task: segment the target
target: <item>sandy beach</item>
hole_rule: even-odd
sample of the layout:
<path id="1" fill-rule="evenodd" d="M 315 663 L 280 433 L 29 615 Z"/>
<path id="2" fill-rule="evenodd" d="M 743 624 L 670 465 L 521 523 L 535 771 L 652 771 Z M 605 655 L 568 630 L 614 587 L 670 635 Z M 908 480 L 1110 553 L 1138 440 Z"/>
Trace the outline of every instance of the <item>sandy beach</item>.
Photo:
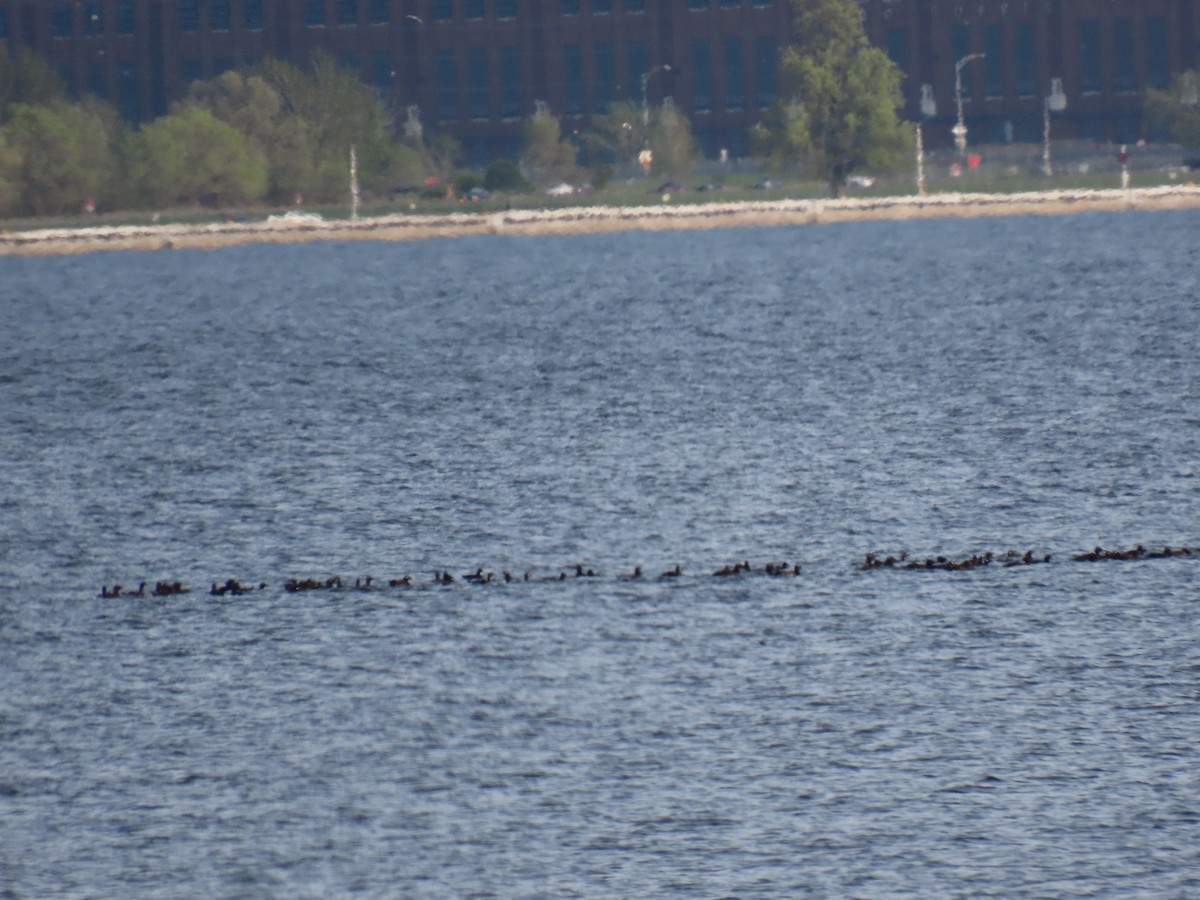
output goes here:
<path id="1" fill-rule="evenodd" d="M 550 210 L 522 210 L 465 212 L 446 215 L 400 214 L 348 220 L 325 220 L 313 215 L 273 216 L 261 222 L 99 227 L 0 232 L 0 254 L 51 255 L 119 250 L 212 249 L 239 244 L 361 239 L 391 241 L 493 234 L 532 235 L 597 233 L 627 230 L 666 230 L 809 225 L 850 221 L 918 219 L 951 216 L 1057 215 L 1093 211 L 1180 209 L 1200 206 L 1200 186 L 1173 186 L 1146 189 L 1053 191 L 1010 194 L 968 194 L 944 193 L 922 196 L 686 204 L 663 203 L 636 207 L 589 206 Z"/>

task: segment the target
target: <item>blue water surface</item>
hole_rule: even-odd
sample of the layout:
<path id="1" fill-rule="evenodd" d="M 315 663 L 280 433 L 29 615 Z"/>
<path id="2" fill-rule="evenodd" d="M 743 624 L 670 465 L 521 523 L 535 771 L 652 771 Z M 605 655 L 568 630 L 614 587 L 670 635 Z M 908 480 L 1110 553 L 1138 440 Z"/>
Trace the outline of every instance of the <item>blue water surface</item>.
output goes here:
<path id="1" fill-rule="evenodd" d="M 1200 548 L 1200 267 L 1194 249 L 1200 211 L 1176 211 L 533 238 L 496 236 L 406 243 L 358 242 L 0 259 L 0 884 L 4 896 L 739 897 L 1188 897 L 1200 893 L 1200 556 L 1075 562 L 1089 548 Z M 1012 549 L 1051 555 L 1049 564 L 957 570 L 859 569 L 867 551 L 956 559 Z M 181 581 L 190 594 L 106 599 L 101 587 Z M 342 590 L 288 592 L 286 580 L 337 576 Z M 264 590 L 212 598 L 208 587 L 231 577 Z M 767 577 L 763 565 L 801 562 L 799 577 Z M 745 558 L 755 572 L 716 579 L 709 573 Z M 492 584 L 463 580 L 480 567 Z"/>

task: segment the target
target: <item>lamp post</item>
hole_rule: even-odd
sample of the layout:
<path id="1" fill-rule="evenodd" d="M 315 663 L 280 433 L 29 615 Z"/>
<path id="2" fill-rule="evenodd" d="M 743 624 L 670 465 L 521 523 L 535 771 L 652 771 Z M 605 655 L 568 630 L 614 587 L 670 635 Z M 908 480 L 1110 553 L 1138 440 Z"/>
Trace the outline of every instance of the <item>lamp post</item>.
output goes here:
<path id="1" fill-rule="evenodd" d="M 967 129 L 964 123 L 961 83 L 961 72 L 963 67 L 972 60 L 985 58 L 985 53 L 974 53 L 963 57 L 956 62 L 955 69 L 955 95 L 957 111 L 957 122 L 952 131 L 960 158 L 964 157 L 967 144 Z"/>
<path id="2" fill-rule="evenodd" d="M 670 64 L 662 64 L 652 68 L 643 74 L 641 78 L 641 97 L 643 128 L 648 128 L 649 114 L 648 116 L 647 93 L 649 79 L 655 74 L 659 72 L 671 72 L 672 68 Z"/>
<path id="3" fill-rule="evenodd" d="M 1067 98 L 1063 91 L 1061 78 L 1051 78 L 1051 93 L 1044 98 L 1043 130 L 1043 172 L 1046 177 L 1050 177 L 1052 173 L 1050 141 L 1052 112 L 1062 112 L 1067 107 Z"/>
<path id="4" fill-rule="evenodd" d="M 923 132 L 922 130 L 924 121 L 936 115 L 937 106 L 933 94 L 932 84 L 922 84 L 921 89 L 920 111 L 922 118 L 915 126 L 916 155 L 917 171 L 916 175 L 918 196 L 924 196 L 926 192 L 926 182 L 924 166 Z"/>

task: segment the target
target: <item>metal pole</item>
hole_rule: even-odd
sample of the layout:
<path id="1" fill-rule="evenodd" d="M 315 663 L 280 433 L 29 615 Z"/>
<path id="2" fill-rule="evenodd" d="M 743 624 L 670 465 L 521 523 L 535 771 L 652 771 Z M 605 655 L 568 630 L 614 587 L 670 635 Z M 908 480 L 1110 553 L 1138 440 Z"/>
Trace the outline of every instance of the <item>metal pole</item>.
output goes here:
<path id="1" fill-rule="evenodd" d="M 924 167 L 924 159 L 922 127 L 921 123 L 916 123 L 915 128 L 916 153 L 917 163 L 917 172 L 916 176 L 917 184 L 917 192 L 918 196 L 924 196 L 926 192 L 926 183 Z"/>
<path id="2" fill-rule="evenodd" d="M 965 157 L 967 129 L 964 122 L 964 118 L 961 85 L 961 70 L 969 62 L 976 59 L 984 58 L 986 54 L 982 53 L 968 54 L 956 62 L 955 69 L 955 96 L 957 112 L 957 123 L 953 130 L 956 146 L 959 152 L 960 161 Z"/>
<path id="3" fill-rule="evenodd" d="M 358 217 L 359 195 L 359 188 L 357 174 L 356 150 L 354 145 L 350 146 L 350 180 L 351 202 L 351 219 L 356 221 Z"/>
<path id="4" fill-rule="evenodd" d="M 1052 173 L 1050 141 L 1051 125 L 1049 102 L 1048 97 L 1044 102 L 1043 131 L 1043 172 L 1046 177 L 1050 177 Z"/>

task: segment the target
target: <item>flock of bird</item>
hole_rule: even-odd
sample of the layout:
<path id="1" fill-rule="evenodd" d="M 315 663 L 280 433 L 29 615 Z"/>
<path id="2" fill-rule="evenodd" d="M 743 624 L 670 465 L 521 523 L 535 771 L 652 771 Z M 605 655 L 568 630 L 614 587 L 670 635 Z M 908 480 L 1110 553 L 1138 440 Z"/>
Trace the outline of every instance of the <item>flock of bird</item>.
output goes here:
<path id="1" fill-rule="evenodd" d="M 861 571 L 886 569 L 965 571 L 992 565 L 1010 567 L 1050 563 L 1051 555 L 1009 550 L 999 556 L 991 551 L 958 559 L 943 556 L 911 558 L 906 550 L 893 555 L 873 551 L 867 553 L 857 568 Z M 429 584 L 448 585 L 457 583 L 482 584 L 545 581 L 557 582 L 600 577 L 593 569 L 576 564 L 570 569 L 536 577 L 530 570 L 518 575 L 503 569 L 499 576 L 478 566 L 474 572 L 456 576 L 448 570 L 436 569 Z M 372 576 L 356 578 L 352 587 L 339 576 L 322 579 L 287 579 L 283 587 L 288 593 L 349 588 L 362 591 L 384 588 L 407 588 L 420 584 L 410 574 L 377 583 Z M 1126 550 L 1107 550 L 1098 546 L 1089 551 L 1071 556 L 1072 560 L 1081 562 L 1149 560 L 1175 557 L 1200 558 L 1200 548 L 1164 547 L 1160 550 L 1148 550 L 1141 544 Z M 727 578 L 760 575 L 775 577 L 798 577 L 803 571 L 800 563 L 770 562 L 757 569 L 745 560 L 708 572 L 713 577 Z M 158 581 L 148 593 L 144 581 L 135 590 L 126 590 L 121 584 L 102 586 L 102 598 L 162 597 L 191 593 L 180 581 Z M 213 582 L 209 594 L 215 597 L 238 596 L 267 589 L 268 583 L 247 584 L 231 577 L 222 583 Z M 668 580 L 686 577 L 682 567 L 678 564 L 654 576 L 645 574 L 641 565 L 617 576 L 620 581 Z"/>

